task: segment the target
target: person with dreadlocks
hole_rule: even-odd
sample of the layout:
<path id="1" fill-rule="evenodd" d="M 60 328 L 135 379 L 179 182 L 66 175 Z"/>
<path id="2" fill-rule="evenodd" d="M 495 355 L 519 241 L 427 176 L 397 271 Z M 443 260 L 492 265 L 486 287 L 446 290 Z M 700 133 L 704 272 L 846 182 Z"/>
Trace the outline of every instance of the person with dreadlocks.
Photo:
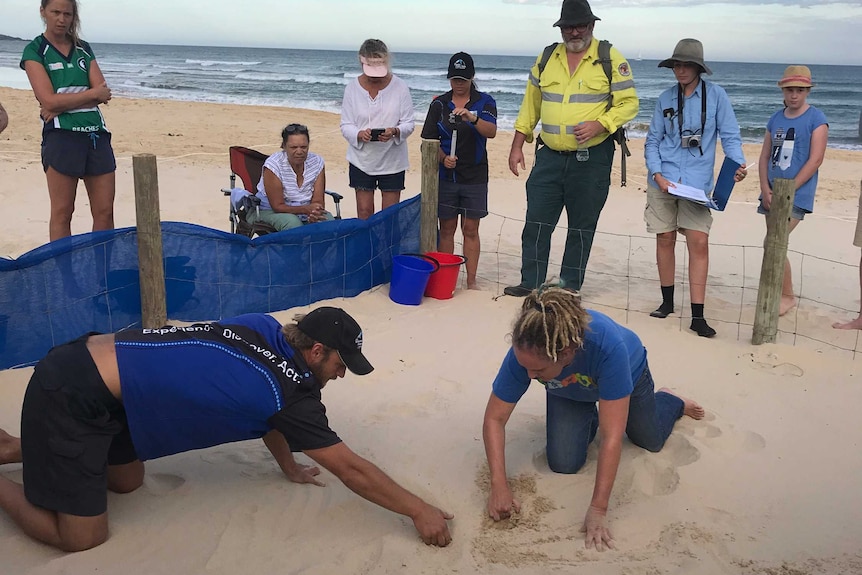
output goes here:
<path id="1" fill-rule="evenodd" d="M 548 464 L 552 471 L 569 474 L 577 473 L 586 462 L 588 447 L 600 430 L 601 436 L 594 490 L 581 530 L 586 533 L 585 548 L 615 548 L 606 515 L 610 497 L 619 464 L 624 432 L 635 445 L 653 452 L 660 451 L 678 419 L 685 415 L 699 420 L 706 414 L 697 402 L 676 395 L 664 387 L 655 393 L 645 348 L 636 334 L 600 312 L 584 309 L 577 293 L 559 287 L 546 285 L 526 297 L 512 327 L 511 346 L 496 377 L 484 416 L 483 437 L 490 473 L 490 491 L 487 508 L 492 519 L 498 521 L 520 511 L 520 504 L 514 497 L 507 480 L 505 460 L 505 426 L 517 403 L 534 378 L 545 386 L 547 400 L 546 423 Z"/>

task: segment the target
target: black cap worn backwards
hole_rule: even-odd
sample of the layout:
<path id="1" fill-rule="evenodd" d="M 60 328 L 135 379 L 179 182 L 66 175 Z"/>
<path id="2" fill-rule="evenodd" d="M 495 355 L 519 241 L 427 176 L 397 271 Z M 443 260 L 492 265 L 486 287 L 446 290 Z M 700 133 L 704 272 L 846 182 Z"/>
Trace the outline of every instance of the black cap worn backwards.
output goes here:
<path id="1" fill-rule="evenodd" d="M 362 353 L 363 334 L 360 326 L 349 314 L 342 309 L 334 307 L 320 307 L 313 310 L 303 317 L 297 324 L 298 329 L 309 337 L 338 352 L 342 361 L 351 372 L 357 375 L 365 375 L 371 372 L 374 368 Z"/>

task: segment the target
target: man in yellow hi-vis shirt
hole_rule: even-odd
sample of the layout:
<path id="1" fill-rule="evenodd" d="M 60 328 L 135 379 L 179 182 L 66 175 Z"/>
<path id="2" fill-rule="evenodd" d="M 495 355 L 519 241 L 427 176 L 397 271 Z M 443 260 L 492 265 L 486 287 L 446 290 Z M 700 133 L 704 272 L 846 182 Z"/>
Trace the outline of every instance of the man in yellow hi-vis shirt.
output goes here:
<path id="1" fill-rule="evenodd" d="M 611 81 L 607 77 L 599 55 L 599 41 L 593 38 L 595 17 L 587 0 L 563 0 L 561 18 L 553 25 L 560 28 L 563 42 L 554 49 L 544 68 L 540 70 L 541 55 L 532 68 L 519 114 L 508 162 L 510 170 L 517 176 L 526 167 L 522 148 L 525 142 L 532 142 L 534 129 L 541 120 L 540 140 L 534 165 L 526 184 L 527 205 L 526 220 L 522 234 L 521 284 L 504 288 L 506 295 L 523 297 L 546 281 L 551 235 L 565 206 L 568 220 L 568 232 L 560 275 L 564 287 L 580 290 L 599 216 L 608 195 L 614 150 L 613 133 L 636 116 L 639 105 L 629 64 L 616 49 L 610 47 Z"/>

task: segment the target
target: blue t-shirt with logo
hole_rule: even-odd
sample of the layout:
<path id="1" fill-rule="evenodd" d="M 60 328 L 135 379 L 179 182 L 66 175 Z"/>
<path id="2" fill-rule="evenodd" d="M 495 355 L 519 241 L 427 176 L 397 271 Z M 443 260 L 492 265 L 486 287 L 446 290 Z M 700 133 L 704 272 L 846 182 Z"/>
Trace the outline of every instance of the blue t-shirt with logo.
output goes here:
<path id="1" fill-rule="evenodd" d="M 585 330 L 583 348 L 577 351 L 571 364 L 565 367 L 558 377 L 550 381 L 539 381 L 545 386 L 548 393 L 576 401 L 595 402 L 600 399 L 613 400 L 625 397 L 632 393 L 634 385 L 646 367 L 646 351 L 639 337 L 632 331 L 618 324 L 606 315 L 593 310 L 587 310 L 591 321 Z M 519 364 L 511 348 L 506 356 L 493 384 L 493 393 L 501 400 L 510 403 L 516 403 L 530 386 L 530 379 L 525 368 Z"/>
<path id="2" fill-rule="evenodd" d="M 771 136 L 772 152 L 768 168 L 768 180 L 771 187 L 775 178 L 794 179 L 811 155 L 811 140 L 813 132 L 822 125 L 829 125 L 823 112 L 813 106 L 809 106 L 805 113 L 796 118 L 787 118 L 782 110 L 773 114 L 767 124 L 767 130 Z M 805 183 L 796 190 L 794 198 L 794 206 L 809 214 L 813 211 L 815 194 L 818 180 L 818 170 Z"/>

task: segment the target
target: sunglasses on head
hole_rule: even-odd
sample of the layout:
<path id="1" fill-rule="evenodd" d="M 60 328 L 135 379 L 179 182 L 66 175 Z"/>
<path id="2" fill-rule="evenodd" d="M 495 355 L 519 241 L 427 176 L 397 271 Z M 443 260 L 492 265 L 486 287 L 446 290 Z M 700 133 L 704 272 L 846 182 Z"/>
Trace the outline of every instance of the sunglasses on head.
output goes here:
<path id="1" fill-rule="evenodd" d="M 307 126 L 301 124 L 293 123 L 286 126 L 285 131 L 288 134 L 300 133 L 303 134 L 308 134 L 308 130 Z"/>

